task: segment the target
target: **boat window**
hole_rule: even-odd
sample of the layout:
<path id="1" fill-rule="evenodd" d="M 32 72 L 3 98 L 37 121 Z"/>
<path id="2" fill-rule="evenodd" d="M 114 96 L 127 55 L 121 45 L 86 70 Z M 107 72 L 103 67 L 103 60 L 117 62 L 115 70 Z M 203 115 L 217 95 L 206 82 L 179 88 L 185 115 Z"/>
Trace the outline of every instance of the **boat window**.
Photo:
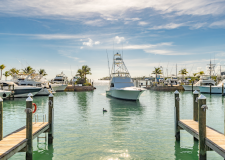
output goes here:
<path id="1" fill-rule="evenodd" d="M 114 82 L 113 84 L 112 82 L 110 87 L 114 87 Z"/>
<path id="2" fill-rule="evenodd" d="M 3 86 L 8 86 L 8 84 L 7 83 L 3 83 Z"/>

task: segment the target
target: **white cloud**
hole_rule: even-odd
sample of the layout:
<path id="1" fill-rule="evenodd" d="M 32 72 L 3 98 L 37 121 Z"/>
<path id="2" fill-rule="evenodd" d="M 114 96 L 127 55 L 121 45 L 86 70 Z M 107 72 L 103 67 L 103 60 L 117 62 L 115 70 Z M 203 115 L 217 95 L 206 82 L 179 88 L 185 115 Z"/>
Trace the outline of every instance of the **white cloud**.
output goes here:
<path id="1" fill-rule="evenodd" d="M 116 43 L 118 44 L 126 39 L 123 37 L 116 36 L 115 39 Z"/>
<path id="2" fill-rule="evenodd" d="M 148 29 L 154 30 L 163 29 L 173 29 L 178 28 L 185 25 L 184 23 L 177 24 L 175 23 L 169 23 L 169 24 L 157 26 L 154 26 Z"/>
<path id="3" fill-rule="evenodd" d="M 100 41 L 95 41 L 95 42 L 90 38 L 88 38 L 88 42 L 83 42 L 84 47 L 85 46 L 92 47 L 94 45 L 96 45 L 100 44 Z"/>
<path id="4" fill-rule="evenodd" d="M 143 26 L 144 26 L 148 24 L 148 22 L 142 21 L 141 21 L 137 24 Z"/>
<path id="5" fill-rule="evenodd" d="M 126 45 L 122 48 L 125 49 L 147 49 L 155 47 L 164 46 L 172 46 L 173 43 L 171 42 L 163 42 L 165 43 L 152 44 L 148 44 L 134 45 Z"/>
<path id="6" fill-rule="evenodd" d="M 63 56 L 74 60 L 75 61 L 79 59 L 78 57 L 75 57 L 71 55 L 72 54 L 67 51 L 61 50 L 57 51 L 59 52 L 59 54 Z"/>
<path id="7" fill-rule="evenodd" d="M 211 25 L 210 23 L 210 27 L 225 27 L 225 20 L 220 20 L 222 21 L 217 21 L 212 23 Z"/>
<path id="8" fill-rule="evenodd" d="M 81 46 L 80 49 L 83 49 L 83 46 Z"/>
<path id="9" fill-rule="evenodd" d="M 83 45 L 91 47 L 93 46 L 93 40 L 89 38 L 87 39 L 90 41 L 86 42 L 83 42 Z"/>
<path id="10" fill-rule="evenodd" d="M 190 28 L 193 29 L 198 29 L 202 27 L 206 26 L 207 23 L 205 22 L 201 23 L 192 24 Z"/>
<path id="11" fill-rule="evenodd" d="M 0 12 L 6 14 L 20 16 L 31 17 L 35 16 L 36 17 L 54 18 L 83 19 L 83 18 L 100 16 L 109 17 L 113 20 L 113 17 L 117 17 L 123 13 L 123 16 L 126 12 L 133 11 L 139 11 L 147 8 L 151 8 L 158 11 L 162 14 L 169 13 L 177 15 L 220 15 L 225 13 L 225 4 L 224 0 L 213 0 L 215 1 L 207 0 L 181 0 L 177 1 L 171 0 L 155 0 L 151 1 L 141 0 L 123 0 L 125 1 L 117 0 L 112 1 L 98 0 L 87 1 L 73 0 L 47 0 L 49 1 L 41 0 L 37 0 L 33 1 L 29 0 L 1 0 Z M 86 22 L 89 24 L 93 25 L 93 22 Z"/>
<path id="12" fill-rule="evenodd" d="M 98 42 L 97 40 L 94 44 L 96 45 L 100 44 L 99 40 Z"/>
<path id="13" fill-rule="evenodd" d="M 176 52 L 169 50 L 145 50 L 145 52 L 150 53 L 162 55 L 189 55 L 193 53 L 188 53 Z"/>

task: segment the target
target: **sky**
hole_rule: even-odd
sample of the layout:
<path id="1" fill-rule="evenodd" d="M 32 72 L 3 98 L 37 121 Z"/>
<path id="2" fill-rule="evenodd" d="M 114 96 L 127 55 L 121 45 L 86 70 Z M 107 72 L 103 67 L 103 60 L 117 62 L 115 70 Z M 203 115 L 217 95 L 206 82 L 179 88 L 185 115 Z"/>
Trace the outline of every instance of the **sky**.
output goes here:
<path id="1" fill-rule="evenodd" d="M 132 77 L 141 76 L 155 76 L 151 74 L 155 67 L 163 66 L 164 75 L 169 75 L 176 74 L 176 63 L 178 71 L 186 67 L 189 75 L 203 70 L 207 73 L 207 64 L 211 61 L 216 64 L 216 74 L 220 74 L 220 66 L 225 72 L 225 0 L 175 0 L 122 0 L 111 0 L 107 1 L 103 0 L 37 0 L 33 1 L 29 0 L 1 0 L 0 5 L 0 64 L 6 65 L 4 72 L 14 67 L 21 69 L 30 66 L 36 70 L 45 69 L 47 73 L 47 79 L 53 79 L 55 75 L 63 72 L 70 78 L 76 74 L 76 71 L 84 65 L 88 65 L 91 69 L 92 75 L 87 76 L 90 79 L 98 79 L 109 75 L 108 68 L 107 52 L 109 57 L 110 69 L 111 67 L 113 54 L 118 52 L 123 54 L 124 61 Z"/>

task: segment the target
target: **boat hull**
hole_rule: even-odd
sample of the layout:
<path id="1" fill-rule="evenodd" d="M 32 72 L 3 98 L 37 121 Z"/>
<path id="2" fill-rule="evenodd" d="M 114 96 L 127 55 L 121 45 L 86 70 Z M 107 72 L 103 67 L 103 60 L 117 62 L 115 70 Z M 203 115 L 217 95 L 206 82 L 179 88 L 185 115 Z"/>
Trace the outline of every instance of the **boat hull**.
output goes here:
<path id="1" fill-rule="evenodd" d="M 211 94 L 222 94 L 222 87 L 215 86 L 211 86 Z M 200 92 L 203 93 L 210 93 L 210 86 L 199 86 Z"/>
<path id="2" fill-rule="evenodd" d="M 185 91 L 192 91 L 192 85 L 182 85 Z M 193 91 L 198 90 L 199 90 L 199 86 L 193 86 Z"/>
<path id="3" fill-rule="evenodd" d="M 66 84 L 51 84 L 51 88 L 56 92 L 63 92 L 66 88 L 68 85 Z"/>
<path id="4" fill-rule="evenodd" d="M 127 100 L 131 100 L 135 101 L 139 99 L 140 95 L 146 90 L 137 90 L 133 91 L 127 90 L 109 90 L 111 91 L 106 91 L 106 95 L 119 99 Z"/>
<path id="5" fill-rule="evenodd" d="M 39 91 L 36 95 L 37 96 L 46 96 L 50 95 L 50 93 L 48 89 L 46 88 L 41 88 L 43 89 Z"/>
<path id="6" fill-rule="evenodd" d="M 28 89 L 15 89 L 14 92 L 14 97 L 17 98 L 21 98 L 28 97 L 26 96 L 30 93 L 34 96 L 43 88 L 30 88 Z"/>
<path id="7" fill-rule="evenodd" d="M 1 90 L 0 93 L 0 97 L 4 99 L 8 97 L 11 93 L 11 91 L 7 91 Z"/>

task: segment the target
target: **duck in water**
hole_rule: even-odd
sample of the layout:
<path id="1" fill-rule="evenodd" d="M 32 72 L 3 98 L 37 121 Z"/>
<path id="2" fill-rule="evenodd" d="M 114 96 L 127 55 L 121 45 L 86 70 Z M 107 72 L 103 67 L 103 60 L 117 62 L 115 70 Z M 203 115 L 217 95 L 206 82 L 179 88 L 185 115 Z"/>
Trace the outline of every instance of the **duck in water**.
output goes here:
<path id="1" fill-rule="evenodd" d="M 103 112 L 107 112 L 107 110 L 103 108 Z"/>

